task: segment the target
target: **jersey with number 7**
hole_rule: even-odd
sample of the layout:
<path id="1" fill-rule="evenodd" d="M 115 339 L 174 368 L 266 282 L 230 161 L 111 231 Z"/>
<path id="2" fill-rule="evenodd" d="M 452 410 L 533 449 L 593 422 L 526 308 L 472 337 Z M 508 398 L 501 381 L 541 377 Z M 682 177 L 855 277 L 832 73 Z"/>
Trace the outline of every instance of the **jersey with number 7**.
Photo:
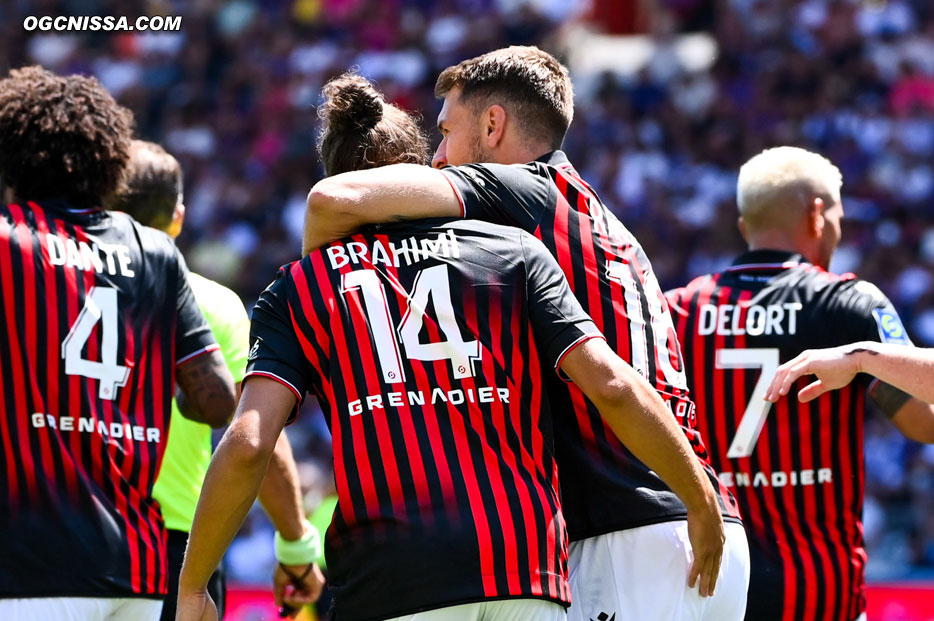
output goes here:
<path id="1" fill-rule="evenodd" d="M 763 396 L 777 366 L 793 358 L 806 349 L 828 347 L 867 340 L 909 343 L 896 312 L 878 288 L 851 275 L 837 276 L 805 262 L 801 256 L 786 252 L 762 250 L 745 253 L 722 273 L 703 276 L 667 294 L 683 350 L 688 381 L 696 400 L 698 428 L 707 440 L 712 464 L 738 501 L 748 534 L 752 571 L 746 619 L 761 621 L 853 621 L 863 612 L 865 555 L 861 520 L 863 500 L 863 419 L 868 376 L 861 375 L 849 386 L 802 405 L 794 396 L 807 382 L 805 378 L 773 407 Z"/>
<path id="2" fill-rule="evenodd" d="M 167 592 L 165 534 L 158 505 L 151 494 L 166 442 L 176 365 L 218 347 L 188 287 L 186 266 L 169 236 L 138 224 L 125 214 L 98 210 L 77 211 L 52 201 L 0 207 L 0 422 L 0 597 L 131 596 L 159 597 Z"/>

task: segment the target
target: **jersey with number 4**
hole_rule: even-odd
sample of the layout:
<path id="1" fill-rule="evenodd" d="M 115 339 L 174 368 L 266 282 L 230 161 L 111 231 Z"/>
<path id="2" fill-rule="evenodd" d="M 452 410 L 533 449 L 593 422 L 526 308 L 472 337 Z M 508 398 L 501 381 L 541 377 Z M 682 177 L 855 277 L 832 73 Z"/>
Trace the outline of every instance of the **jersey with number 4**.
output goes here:
<path id="1" fill-rule="evenodd" d="M 307 390 L 318 397 L 332 433 L 338 505 L 324 542 L 338 619 L 382 619 L 455 604 L 501 598 L 542 598 L 568 605 L 566 528 L 559 503 L 550 409 L 542 390 L 542 373 L 553 374 L 567 353 L 589 338 L 601 336 L 571 293 L 557 264 L 538 240 L 516 229 L 469 221 L 394 225 L 336 242 L 283 269 L 255 306 L 251 331 L 253 342 L 247 377 L 266 376 L 290 387 L 300 401 Z"/>
<path id="2" fill-rule="evenodd" d="M 74 210 L 52 203 L 0 206 L 0 447 L 0 597 L 123 597 L 137 595 L 157 597 L 167 592 L 165 538 L 159 507 L 150 494 L 166 442 L 176 363 L 217 347 L 187 284 L 186 267 L 168 236 L 138 224 L 125 214 Z"/>
<path id="3" fill-rule="evenodd" d="M 776 251 L 755 251 L 744 254 L 725 272 L 698 278 L 668 295 L 684 354 L 688 380 L 696 400 L 698 427 L 708 442 L 712 463 L 739 503 L 749 537 L 752 572 L 746 619 L 761 621 L 853 621 L 864 611 L 864 571 L 866 559 L 861 521 L 863 501 L 863 418 L 868 376 L 860 375 L 846 388 L 826 394 L 807 404 L 798 403 L 796 392 L 813 380 L 802 377 L 787 397 L 772 406 L 763 397 L 777 367 L 809 348 L 831 347 L 866 340 L 909 343 L 893 306 L 876 287 L 851 275 L 838 276 L 804 262 L 800 255 Z"/>
<path id="4" fill-rule="evenodd" d="M 466 217 L 519 227 L 538 237 L 557 260 L 575 296 L 605 336 L 609 345 L 656 389 L 668 405 L 700 459 L 706 463 L 706 449 L 701 435 L 694 428 L 694 406 L 689 398 L 678 343 L 666 303 L 648 259 L 640 244 L 581 178 L 560 150 L 524 165 L 472 164 L 442 170 L 456 191 Z M 562 499 L 572 541 L 624 529 L 685 518 L 687 510 L 674 493 L 659 478 L 620 443 L 595 407 L 575 385 L 546 377 L 555 414 L 556 448 L 561 480 Z M 737 517 L 735 503 L 707 465 L 710 480 L 716 489 L 725 517 Z"/>

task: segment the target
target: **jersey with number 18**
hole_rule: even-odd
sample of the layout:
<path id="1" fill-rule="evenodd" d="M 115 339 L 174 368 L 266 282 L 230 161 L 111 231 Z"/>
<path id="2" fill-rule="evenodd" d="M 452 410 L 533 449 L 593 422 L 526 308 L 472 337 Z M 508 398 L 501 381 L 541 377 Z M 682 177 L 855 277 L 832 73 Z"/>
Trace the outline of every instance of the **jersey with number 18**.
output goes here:
<path id="1" fill-rule="evenodd" d="M 850 386 L 803 405 L 794 397 L 810 380 L 802 377 L 789 395 L 773 405 L 763 398 L 777 367 L 809 348 L 823 348 L 867 340 L 909 343 L 896 311 L 876 287 L 851 275 L 836 276 L 804 261 L 802 257 L 788 252 L 761 250 L 743 254 L 724 272 L 697 278 L 685 287 L 667 293 L 684 355 L 688 381 L 696 400 L 698 428 L 707 441 L 712 464 L 738 501 L 747 530 L 752 568 L 746 619 L 758 621 L 851 621 L 863 613 L 865 556 L 862 526 L 863 486 L 863 419 L 868 377 L 860 374 Z"/>
<path id="2" fill-rule="evenodd" d="M 161 515 L 151 492 L 165 447 L 176 365 L 218 348 L 187 283 L 185 264 L 170 238 L 119 213 L 69 209 L 67 205 L 45 202 L 0 207 L 0 454 L 0 597 L 158 597 L 166 592 L 166 542 Z"/>

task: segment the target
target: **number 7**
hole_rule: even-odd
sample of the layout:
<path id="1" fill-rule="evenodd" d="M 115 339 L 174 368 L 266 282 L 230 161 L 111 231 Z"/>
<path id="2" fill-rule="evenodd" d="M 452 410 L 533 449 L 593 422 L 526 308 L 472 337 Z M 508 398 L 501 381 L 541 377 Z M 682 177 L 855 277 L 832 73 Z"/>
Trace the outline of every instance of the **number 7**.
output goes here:
<path id="1" fill-rule="evenodd" d="M 761 373 L 750 396 L 748 403 L 733 440 L 729 447 L 727 458 L 741 458 L 750 456 L 758 439 L 772 404 L 764 398 L 767 388 L 779 365 L 779 350 L 775 348 L 751 348 L 749 349 L 720 349 L 716 351 L 715 368 L 724 369 L 748 369 L 761 368 Z"/>

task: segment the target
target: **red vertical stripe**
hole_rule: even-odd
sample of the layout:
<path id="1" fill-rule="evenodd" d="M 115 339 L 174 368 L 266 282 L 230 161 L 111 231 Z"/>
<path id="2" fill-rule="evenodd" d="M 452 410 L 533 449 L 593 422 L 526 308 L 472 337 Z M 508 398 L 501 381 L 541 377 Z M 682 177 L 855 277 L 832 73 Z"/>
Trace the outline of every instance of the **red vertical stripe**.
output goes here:
<path id="1" fill-rule="evenodd" d="M 76 413 L 63 413 L 60 406 L 61 350 L 61 342 L 63 338 L 59 333 L 58 317 L 50 318 L 46 323 L 47 338 L 46 343 L 46 358 L 48 383 L 45 389 L 48 395 L 47 412 L 58 418 L 64 415 L 75 416 Z M 71 432 L 68 437 L 67 449 L 65 438 L 59 438 L 60 450 L 70 503 L 76 504 L 82 491 L 79 487 L 77 480 L 81 472 L 81 468 L 75 464 L 79 455 L 74 453 L 78 432 Z M 58 273 L 53 265 L 42 257 L 45 303 L 47 309 L 59 309 L 57 286 Z M 43 246 L 44 237 L 51 234 L 48 217 L 38 205 L 30 204 L 35 214 L 40 250 Z"/>
<path id="2" fill-rule="evenodd" d="M 561 268 L 565 274 L 571 289 L 575 291 L 575 286 L 568 230 L 570 207 L 565 197 L 567 190 L 566 180 L 559 175 L 556 181 L 559 191 L 556 206 L 554 230 L 554 241 L 556 248 L 556 257 Z"/>
<path id="3" fill-rule="evenodd" d="M 27 410 L 25 380 L 23 366 L 19 362 L 24 360 L 17 327 L 19 323 L 16 313 L 13 283 L 14 275 L 12 271 L 11 244 L 4 244 L 0 250 L 3 254 L 0 258 L 3 298 L 7 326 L 11 326 L 8 332 L 10 337 L 9 344 L 11 354 L 13 385 L 12 389 L 17 423 L 17 437 L 13 442 L 25 475 L 29 504 L 36 506 L 39 502 L 38 487 L 34 460 L 30 443 L 30 421 Z M 21 222 L 13 222 L 14 234 L 18 228 L 26 225 Z"/>
<path id="4" fill-rule="evenodd" d="M 360 416 L 352 416 L 350 420 L 350 435 L 354 450 L 355 463 L 353 467 L 359 474 L 365 504 L 366 516 L 379 516 L 379 502 L 376 492 L 370 460 L 364 438 L 365 431 Z M 336 312 L 331 314 L 330 326 L 333 331 L 333 354 L 337 358 L 345 385 L 349 402 L 361 397 L 356 386 L 347 348 L 349 346 L 342 321 Z M 341 307 L 330 282 L 330 276 L 323 262 L 321 252 L 312 255 L 311 261 L 313 265 L 315 281 L 319 286 L 326 305 L 333 310 Z M 336 468 L 345 468 L 343 450 L 338 450 L 334 452 Z M 354 521 L 354 516 L 348 516 Z"/>
<path id="5" fill-rule="evenodd" d="M 458 501 L 455 494 L 451 468 L 448 462 L 443 446 L 439 424 L 438 413 L 428 398 L 424 405 L 419 407 L 431 445 L 436 448 L 431 452 L 440 483 L 448 516 L 457 522 L 459 520 Z M 396 295 L 396 302 L 400 308 L 406 308 L 408 303 L 408 293 L 399 280 L 398 268 L 391 264 L 387 264 L 385 274 L 388 278 L 392 290 Z M 430 395 L 431 387 L 428 381 L 425 366 L 421 361 L 409 359 L 418 390 L 424 394 Z M 377 236 L 388 248 L 389 241 L 387 236 Z"/>
<path id="6" fill-rule="evenodd" d="M 837 517 L 837 506 L 833 491 L 834 485 L 825 485 L 816 486 L 823 489 L 807 489 L 803 495 L 804 503 L 802 510 L 805 521 L 801 523 L 802 530 L 806 529 L 817 550 L 821 567 L 825 598 L 823 611 L 818 611 L 825 619 L 832 620 L 837 613 L 838 607 L 845 604 L 837 599 L 841 592 L 835 578 L 833 558 L 834 552 L 830 550 L 831 541 L 825 539 L 817 528 L 817 502 L 822 500 L 824 519 L 829 531 L 836 531 Z M 802 468 L 816 468 L 833 463 L 830 435 L 837 429 L 833 424 L 834 416 L 830 410 L 830 395 L 824 394 L 812 407 L 798 402 L 798 430 L 800 441 L 796 443 L 801 453 Z M 813 437 L 812 420 L 819 426 L 817 433 L 820 440 L 820 456 L 814 457 L 810 439 Z M 819 417 L 813 417 L 813 409 L 819 409 Z M 823 492 L 823 499 L 817 498 L 819 492 Z M 788 394 L 795 395 L 796 390 Z"/>
<path id="7" fill-rule="evenodd" d="M 491 420 L 501 442 L 501 458 L 513 475 L 521 511 L 521 517 L 527 539 L 528 568 L 533 594 L 542 594 L 541 573 L 538 543 L 539 539 L 537 522 L 528 487 L 520 472 L 519 460 L 506 440 L 512 431 L 519 438 L 520 458 L 524 461 L 529 483 L 534 485 L 536 478 L 535 465 L 521 443 L 522 416 L 520 400 L 515 397 L 522 393 L 516 382 L 521 376 L 523 366 L 521 356 L 513 356 L 512 362 L 520 365 L 509 368 L 504 364 L 502 368 L 508 375 L 512 397 L 509 404 L 510 420 L 506 420 L 506 409 L 501 401 L 495 400 L 491 405 Z M 504 361 L 502 346 L 502 319 L 504 308 L 500 288 L 491 288 L 489 314 L 493 357 L 483 357 L 482 366 L 487 385 L 496 386 L 496 371 L 494 361 Z M 531 410 L 525 414 L 529 416 L 533 439 L 539 427 L 540 411 Z M 472 388 L 476 395 L 476 384 L 472 377 L 463 381 L 465 388 Z M 475 322 L 477 309 L 475 304 L 464 310 Z M 523 551 L 516 548 L 514 557 L 521 557 Z M 519 309 L 513 309 L 512 316 L 517 318 Z M 515 594 L 521 593 L 521 588 L 516 584 Z M 472 409 L 480 409 L 474 404 L 467 404 Z M 511 331 L 513 338 L 520 333 Z"/>
<path id="8" fill-rule="evenodd" d="M 375 428 L 379 454 L 373 458 L 382 465 L 386 478 L 387 487 L 395 516 L 404 516 L 406 512 L 405 497 L 387 418 L 387 410 L 388 404 L 384 403 L 382 408 L 374 408 L 368 413 Z M 377 374 L 378 366 L 367 338 L 369 334 L 368 321 L 361 291 L 356 290 L 343 293 L 347 306 L 355 340 L 356 351 L 360 357 L 363 369 L 366 395 L 382 395 L 382 388 Z M 353 271 L 348 265 L 339 270 L 343 275 Z M 358 235 L 353 239 L 365 244 L 363 237 Z M 345 346 L 342 340 L 337 348 Z"/>
<path id="9" fill-rule="evenodd" d="M 36 270 L 34 252 L 34 236 L 19 205 L 10 205 L 9 210 L 16 224 L 15 230 L 18 236 L 18 245 L 22 260 L 22 290 L 24 305 L 24 313 L 17 325 L 23 326 L 25 333 L 21 360 L 28 376 L 22 376 L 26 384 L 25 389 L 31 392 L 33 407 L 28 414 L 49 412 L 38 375 L 38 362 L 34 357 L 39 348 L 37 327 L 36 288 Z M 58 487 L 55 464 L 52 453 L 52 444 L 60 444 L 61 438 L 56 424 L 55 430 L 48 426 L 36 432 L 39 442 L 44 483 L 53 504 L 57 506 L 61 501 L 58 495 Z"/>

